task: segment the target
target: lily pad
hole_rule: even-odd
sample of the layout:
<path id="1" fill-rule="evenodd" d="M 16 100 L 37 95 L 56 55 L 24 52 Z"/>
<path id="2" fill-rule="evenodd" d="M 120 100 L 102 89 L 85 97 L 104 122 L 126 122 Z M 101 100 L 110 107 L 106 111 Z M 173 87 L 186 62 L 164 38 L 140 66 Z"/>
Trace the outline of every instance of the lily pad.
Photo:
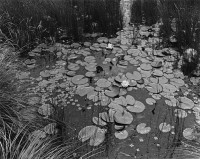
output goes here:
<path id="1" fill-rule="evenodd" d="M 156 100 L 152 98 L 147 98 L 146 101 L 147 104 L 152 105 L 156 103 Z"/>
<path id="2" fill-rule="evenodd" d="M 74 84 L 81 85 L 88 83 L 88 78 L 84 78 L 84 76 L 82 75 L 77 75 L 73 77 L 72 78 L 71 80 Z"/>
<path id="3" fill-rule="evenodd" d="M 137 81 L 141 79 L 142 78 L 141 74 L 137 71 L 134 71 L 133 74 L 133 79 Z"/>
<path id="4" fill-rule="evenodd" d="M 171 132 L 171 125 L 164 122 L 160 124 L 159 127 L 160 131 L 161 131 L 165 133 L 169 132 L 170 130 Z"/>
<path id="5" fill-rule="evenodd" d="M 186 118 L 187 116 L 187 112 L 184 110 L 180 109 L 176 109 L 174 110 L 175 116 L 176 116 L 180 118 Z"/>
<path id="6" fill-rule="evenodd" d="M 98 84 L 96 85 L 102 88 L 106 88 L 110 86 L 111 86 L 111 82 L 107 80 L 102 78 L 103 79 L 99 79 L 96 84 Z"/>
<path id="7" fill-rule="evenodd" d="M 112 102 L 107 106 L 110 108 L 114 109 L 116 111 L 123 112 L 124 110 L 124 108 L 120 105 L 116 103 L 114 101 Z"/>
<path id="8" fill-rule="evenodd" d="M 152 66 L 150 64 L 144 63 L 140 65 L 140 68 L 145 71 L 148 71 L 152 69 Z"/>
<path id="9" fill-rule="evenodd" d="M 133 120 L 133 118 L 132 114 L 128 112 L 125 110 L 123 112 L 121 111 L 116 111 L 114 115 L 114 118 L 115 122 L 119 123 L 120 124 L 125 124 L 128 125 L 126 124 L 131 124 Z"/>
<path id="10" fill-rule="evenodd" d="M 134 105 L 136 101 L 133 96 L 129 95 L 127 95 L 126 98 L 127 104 L 130 105 Z"/>
<path id="11" fill-rule="evenodd" d="M 93 117 L 92 119 L 93 123 L 100 126 L 104 126 L 108 124 L 100 118 L 96 117 Z"/>
<path id="12" fill-rule="evenodd" d="M 57 124 L 55 123 L 51 123 L 47 125 L 43 128 L 43 129 L 45 133 L 50 134 L 48 135 L 56 134 L 58 130 L 56 128 Z"/>
<path id="13" fill-rule="evenodd" d="M 127 50 L 127 53 L 133 56 L 138 56 L 140 54 L 140 50 L 138 49 L 131 49 Z"/>
<path id="14" fill-rule="evenodd" d="M 38 108 L 38 113 L 45 116 L 50 116 L 53 112 L 54 110 L 52 106 L 48 104 L 44 104 Z"/>
<path id="15" fill-rule="evenodd" d="M 183 109 L 191 109 L 195 106 L 193 101 L 190 99 L 186 97 L 179 97 L 179 103 L 178 107 L 182 108 Z"/>
<path id="16" fill-rule="evenodd" d="M 155 61 L 151 63 L 151 66 L 155 68 L 159 68 L 162 67 L 162 61 Z"/>
<path id="17" fill-rule="evenodd" d="M 80 130 L 79 134 L 78 135 L 79 140 L 83 142 L 87 141 L 89 139 L 94 136 L 97 131 L 101 131 L 102 130 L 98 127 L 93 125 L 89 126 L 87 126 Z"/>
<path id="18" fill-rule="evenodd" d="M 135 104 L 132 106 L 128 106 L 126 107 L 128 111 L 136 113 L 140 113 L 144 111 L 145 107 L 145 105 L 143 103 L 139 101 L 135 101 Z"/>
<path id="19" fill-rule="evenodd" d="M 90 146 L 98 146 L 102 143 L 104 143 L 102 142 L 106 139 L 105 138 L 106 129 L 98 129 L 96 133 L 90 138 L 90 143 L 89 141 Z"/>
<path id="20" fill-rule="evenodd" d="M 159 84 L 154 83 L 150 83 L 149 86 L 146 87 L 147 90 L 152 93 L 158 93 L 162 92 L 162 88 L 163 89 L 161 85 Z"/>
<path id="21" fill-rule="evenodd" d="M 138 133 L 143 134 L 148 134 L 151 130 L 151 128 L 150 127 L 146 127 L 146 123 L 141 123 L 137 125 L 136 129 Z"/>
<path id="22" fill-rule="evenodd" d="M 115 137 L 121 140 L 124 139 L 126 139 L 128 136 L 128 132 L 125 130 L 119 132 L 115 132 Z"/>
<path id="23" fill-rule="evenodd" d="M 161 70 L 155 69 L 156 70 L 152 71 L 152 75 L 155 76 L 159 77 L 163 76 L 163 72 Z"/>
<path id="24" fill-rule="evenodd" d="M 186 138 L 188 140 L 193 140 L 197 138 L 194 136 L 194 130 L 191 128 L 186 128 L 185 130 L 184 128 L 183 134 L 184 138 Z"/>
<path id="25" fill-rule="evenodd" d="M 173 85 L 169 84 L 165 83 L 167 84 L 162 84 L 163 90 L 163 92 L 169 93 L 173 93 L 179 90 L 178 89 L 178 88 Z"/>

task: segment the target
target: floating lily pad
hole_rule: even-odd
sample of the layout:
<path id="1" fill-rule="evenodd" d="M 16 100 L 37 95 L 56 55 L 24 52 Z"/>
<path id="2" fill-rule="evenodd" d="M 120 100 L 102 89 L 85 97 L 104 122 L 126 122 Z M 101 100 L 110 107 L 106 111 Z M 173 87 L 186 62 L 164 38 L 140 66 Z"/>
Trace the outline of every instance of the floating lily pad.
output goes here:
<path id="1" fill-rule="evenodd" d="M 158 83 L 162 85 L 163 84 L 164 84 L 168 83 L 168 79 L 167 78 L 163 76 L 164 77 L 159 77 L 158 82 Z"/>
<path id="2" fill-rule="evenodd" d="M 143 134 L 148 134 L 151 130 L 151 128 L 150 127 L 146 127 L 146 123 L 141 123 L 137 125 L 136 129 L 138 133 Z"/>
<path id="3" fill-rule="evenodd" d="M 96 132 L 102 130 L 96 126 L 90 125 L 92 126 L 87 126 L 80 130 L 79 134 L 78 135 L 79 140 L 83 142 L 87 141 L 89 139 L 94 136 Z"/>
<path id="4" fill-rule="evenodd" d="M 52 106 L 48 104 L 44 104 L 38 108 L 38 113 L 45 116 L 50 116 L 53 112 L 54 110 Z"/>
<path id="5" fill-rule="evenodd" d="M 171 132 L 171 125 L 164 122 L 165 123 L 161 123 L 159 126 L 160 131 L 161 131 L 165 133 L 169 132 L 170 130 Z"/>
<path id="6" fill-rule="evenodd" d="M 133 96 L 129 95 L 127 95 L 126 98 L 127 104 L 130 105 L 134 105 L 136 101 Z"/>
<path id="7" fill-rule="evenodd" d="M 115 122 L 116 122 L 120 124 L 131 124 L 133 120 L 133 118 L 132 114 L 128 112 L 125 110 L 123 111 L 116 111 L 114 115 L 114 118 Z"/>
<path id="8" fill-rule="evenodd" d="M 140 54 L 140 50 L 138 49 L 131 49 L 127 50 L 127 53 L 133 56 L 138 56 Z"/>
<path id="9" fill-rule="evenodd" d="M 156 100 L 152 98 L 147 98 L 146 101 L 147 104 L 152 105 L 156 103 Z"/>
<path id="10" fill-rule="evenodd" d="M 194 102 L 190 99 L 186 97 L 179 97 L 179 103 L 178 107 L 182 108 L 183 109 L 192 109 L 194 106 Z"/>
<path id="11" fill-rule="evenodd" d="M 163 76 L 163 72 L 161 70 L 155 69 L 156 70 L 152 71 L 152 75 L 159 77 Z"/>
<path id="12" fill-rule="evenodd" d="M 93 123 L 100 126 L 104 126 L 108 124 L 100 118 L 96 117 L 93 117 L 92 119 Z"/>
<path id="13" fill-rule="evenodd" d="M 197 138 L 194 136 L 194 130 L 191 128 L 186 128 L 185 130 L 184 128 L 183 134 L 184 138 L 186 138 L 188 140 L 193 140 Z"/>
<path id="14" fill-rule="evenodd" d="M 48 70 L 43 70 L 45 71 L 40 72 L 40 76 L 43 77 L 50 77 L 50 74 Z"/>
<path id="15" fill-rule="evenodd" d="M 106 79 L 99 79 L 96 84 L 97 84 L 97 86 L 102 88 L 106 88 L 111 86 L 111 82 Z"/>
<path id="16" fill-rule="evenodd" d="M 184 110 L 180 109 L 176 109 L 174 110 L 175 116 L 178 116 L 180 118 L 186 118 L 187 116 L 187 112 Z"/>
<path id="17" fill-rule="evenodd" d="M 141 79 L 142 78 L 141 74 L 137 71 L 134 71 L 133 74 L 133 78 L 131 78 L 137 81 Z"/>
<path id="18" fill-rule="evenodd" d="M 138 113 L 140 113 L 144 111 L 145 107 L 145 105 L 141 102 L 139 101 L 135 101 L 135 104 L 132 106 L 127 106 L 126 109 L 131 112 Z"/>
<path id="19" fill-rule="evenodd" d="M 159 68 L 162 67 L 162 61 L 155 61 L 151 63 L 151 66 L 155 68 Z"/>
<path id="20" fill-rule="evenodd" d="M 115 137 L 121 140 L 124 139 L 126 139 L 128 136 L 128 132 L 125 130 L 119 132 L 115 132 Z"/>
<path id="21" fill-rule="evenodd" d="M 169 84 L 162 84 L 163 90 L 163 92 L 169 93 L 173 93 L 179 90 L 178 89 L 178 88 L 173 85 Z"/>
<path id="22" fill-rule="evenodd" d="M 144 63 L 140 65 L 140 68 L 143 70 L 148 71 L 152 69 L 152 66 L 150 64 Z"/>
<path id="23" fill-rule="evenodd" d="M 106 139 L 105 138 L 106 129 L 98 129 L 96 133 L 90 138 L 90 143 L 89 141 L 90 146 L 98 146 L 102 143 L 104 143 L 102 142 Z"/>
<path id="24" fill-rule="evenodd" d="M 163 89 L 161 85 L 159 84 L 154 83 L 150 83 L 149 86 L 146 87 L 147 90 L 152 93 L 158 93 L 162 92 L 162 88 Z"/>
<path id="25" fill-rule="evenodd" d="M 123 112 L 124 110 L 124 108 L 120 105 L 116 103 L 114 101 L 112 102 L 107 106 L 110 108 L 114 109 L 116 111 Z"/>
<path id="26" fill-rule="evenodd" d="M 116 131 L 117 130 L 120 131 L 118 130 L 123 130 L 125 127 L 125 125 L 118 125 L 116 123 L 114 127 Z"/>
<path id="27" fill-rule="evenodd" d="M 77 75 L 73 77 L 72 78 L 71 80 L 74 84 L 81 85 L 88 83 L 88 78 L 84 78 L 84 76 L 82 75 Z"/>
<path id="28" fill-rule="evenodd" d="M 50 134 L 48 135 L 56 134 L 58 130 L 56 128 L 57 124 L 55 123 L 51 123 L 47 125 L 43 128 L 43 129 L 45 133 Z"/>

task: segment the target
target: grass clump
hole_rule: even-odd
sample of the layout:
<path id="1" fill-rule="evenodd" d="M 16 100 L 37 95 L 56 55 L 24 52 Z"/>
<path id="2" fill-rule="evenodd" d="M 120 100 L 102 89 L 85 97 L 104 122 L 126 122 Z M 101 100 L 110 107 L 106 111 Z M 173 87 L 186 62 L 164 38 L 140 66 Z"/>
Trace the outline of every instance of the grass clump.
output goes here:
<path id="1" fill-rule="evenodd" d="M 196 0 L 181 0 L 183 1 L 177 0 L 168 1 L 166 0 L 159 0 L 157 4 L 158 10 L 163 23 L 161 30 L 163 36 L 166 43 L 170 46 L 177 48 L 180 53 L 180 55 L 182 58 L 182 71 L 183 71 L 185 75 L 189 75 L 189 76 L 193 74 L 193 71 L 195 71 L 197 67 L 199 62 L 200 40 L 200 31 L 199 33 L 200 27 L 200 14 L 199 9 L 200 5 L 200 1 Z M 194 51 L 190 50 L 194 49 Z"/>

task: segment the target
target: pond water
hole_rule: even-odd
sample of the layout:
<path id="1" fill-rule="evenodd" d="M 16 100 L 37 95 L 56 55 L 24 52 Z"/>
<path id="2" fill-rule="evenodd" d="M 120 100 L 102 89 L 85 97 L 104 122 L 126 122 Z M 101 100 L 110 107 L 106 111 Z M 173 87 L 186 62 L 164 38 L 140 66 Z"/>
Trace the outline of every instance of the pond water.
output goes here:
<path id="1" fill-rule="evenodd" d="M 61 133 L 65 141 L 70 140 L 77 143 L 78 148 L 74 153 L 74 158 L 91 159 L 105 158 L 114 159 L 131 159 L 135 158 L 142 159 L 155 159 L 180 158 L 174 155 L 177 148 L 181 143 L 181 141 L 196 139 L 191 131 L 184 134 L 185 130 L 190 130 L 195 131 L 195 117 L 198 113 L 199 104 L 196 100 L 196 96 L 192 92 L 185 81 L 185 77 L 181 71 L 173 68 L 178 52 L 172 48 L 163 48 L 159 45 L 162 39 L 159 35 L 160 27 L 159 22 L 152 26 L 147 26 L 141 25 L 138 29 L 133 25 L 129 25 L 130 17 L 125 18 L 128 22 L 124 22 L 124 29 L 118 32 L 115 25 L 119 19 L 115 21 L 113 18 L 117 17 L 118 13 L 112 15 L 112 11 L 106 16 L 107 22 L 104 24 L 98 16 L 104 15 L 103 11 L 95 13 L 96 17 L 92 17 L 91 22 L 95 20 L 100 24 L 100 32 L 108 28 L 117 32 L 114 36 L 104 37 L 108 34 L 99 34 L 97 30 L 85 27 L 89 33 L 84 35 L 84 39 L 81 43 L 63 44 L 59 43 L 49 46 L 45 44 L 41 44 L 29 53 L 30 58 L 24 62 L 29 69 L 30 76 L 23 71 L 19 77 L 22 81 L 28 78 L 32 80 L 34 87 L 29 90 L 41 98 L 41 101 L 38 107 L 39 112 L 44 118 L 52 117 L 62 122 L 65 126 Z M 108 21 L 112 22 L 111 27 L 105 27 Z M 101 1 L 111 7 L 108 1 Z M 90 8 L 87 13 L 96 11 Z M 83 24 L 77 20 L 75 25 Z M 76 1 L 73 6 L 80 5 Z M 85 6 L 90 5 L 85 0 Z M 115 6 L 119 5 L 119 1 L 112 1 L 118 4 Z M 130 11 L 125 13 L 129 15 Z M 134 34 L 137 29 L 137 35 Z"/>

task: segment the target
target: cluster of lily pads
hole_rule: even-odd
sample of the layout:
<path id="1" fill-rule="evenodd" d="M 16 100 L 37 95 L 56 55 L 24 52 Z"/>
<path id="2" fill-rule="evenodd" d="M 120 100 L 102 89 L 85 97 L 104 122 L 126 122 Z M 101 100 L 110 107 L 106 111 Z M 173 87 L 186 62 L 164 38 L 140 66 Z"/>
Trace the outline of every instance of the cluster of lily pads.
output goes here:
<path id="1" fill-rule="evenodd" d="M 118 32 L 116 38 L 99 37 L 95 43 L 87 42 L 82 47 L 78 42 L 71 45 L 55 44 L 54 51 L 57 50 L 56 55 L 60 60 L 56 62 L 56 66 L 51 70 L 45 70 L 40 72 L 40 77 L 36 78 L 30 78 L 28 72 L 22 72 L 18 74 L 18 78 L 22 80 L 29 78 L 36 81 L 39 85 L 31 89 L 36 94 L 41 92 L 41 101 L 42 105 L 38 108 L 38 112 L 43 115 L 49 117 L 53 112 L 52 103 L 61 107 L 69 104 L 76 105 L 80 108 L 81 104 L 73 100 L 73 96 L 76 94 L 82 97 L 86 97 L 97 105 L 104 107 L 107 111 L 100 113 L 98 117 L 94 117 L 92 120 L 95 125 L 88 126 L 82 129 L 79 134 L 79 139 L 83 142 L 90 139 L 90 145 L 97 146 L 104 141 L 107 130 L 100 127 L 105 125 L 109 122 L 114 122 L 116 131 L 115 136 L 119 139 L 124 139 L 128 137 L 128 131 L 124 128 L 131 124 L 133 120 L 133 113 L 140 113 L 144 111 L 147 105 L 153 105 L 162 98 L 165 98 L 165 103 L 171 107 L 175 107 L 174 114 L 180 118 L 186 118 L 189 110 L 195 111 L 197 121 L 199 121 L 199 101 L 196 99 L 190 99 L 186 96 L 189 94 L 187 83 L 186 85 L 184 81 L 184 76 L 180 70 L 173 70 L 173 64 L 176 59 L 178 52 L 170 48 L 166 48 L 156 49 L 152 48 L 153 44 L 157 45 L 162 39 L 158 38 L 159 26 L 149 27 L 142 26 L 139 31 L 138 40 L 139 44 L 137 46 L 127 45 L 126 39 L 121 37 L 126 35 L 126 31 L 131 31 L 133 28 L 126 29 L 122 32 Z M 144 103 L 135 99 L 131 94 L 132 90 L 145 89 L 149 92 L 149 96 Z M 141 134 L 149 133 L 152 129 L 145 123 L 139 123 L 136 128 L 137 132 Z M 99 62 L 96 57 L 107 50 L 108 44 L 112 44 L 113 48 L 108 52 L 106 58 Z M 160 131 L 165 132 L 169 132 L 174 127 L 167 123 L 163 122 L 159 126 Z M 97 72 L 97 68 L 100 64 L 103 69 L 105 76 L 99 76 Z M 185 91 L 182 97 L 176 98 L 180 89 Z M 37 48 L 30 53 L 33 54 L 39 54 Z M 153 33 L 153 37 L 143 38 L 148 36 Z M 124 56 L 123 59 L 118 60 L 119 56 Z M 91 78 L 94 82 L 93 84 L 89 83 Z M 111 69 L 107 69 L 109 65 Z"/>

